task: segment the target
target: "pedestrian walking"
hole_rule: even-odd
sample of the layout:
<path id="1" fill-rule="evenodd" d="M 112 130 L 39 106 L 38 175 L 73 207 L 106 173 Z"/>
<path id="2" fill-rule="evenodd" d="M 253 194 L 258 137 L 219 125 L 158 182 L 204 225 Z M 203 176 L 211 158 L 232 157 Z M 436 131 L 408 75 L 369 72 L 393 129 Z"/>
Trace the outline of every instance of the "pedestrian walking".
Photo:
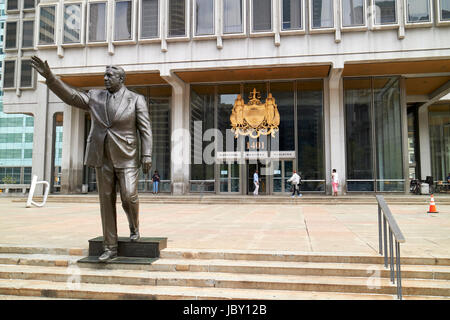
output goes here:
<path id="1" fill-rule="evenodd" d="M 294 169 L 292 177 L 288 179 L 288 182 L 291 182 L 292 186 L 293 192 L 291 197 L 293 198 L 295 197 L 295 193 L 297 193 L 298 197 L 300 197 L 303 195 L 300 193 L 300 189 L 301 179 L 300 175 L 296 173 L 296 169 L 295 171 Z"/>
<path id="2" fill-rule="evenodd" d="M 160 176 L 157 170 L 155 170 L 153 176 L 152 175 L 153 189 L 153 194 L 157 194 L 158 193 L 158 189 L 160 180 Z"/>
<path id="3" fill-rule="evenodd" d="M 333 191 L 333 196 L 337 196 L 338 194 L 339 179 L 338 174 L 335 169 L 332 170 L 331 179 Z"/>
<path id="4" fill-rule="evenodd" d="M 253 193 L 255 196 L 258 195 L 259 185 L 259 179 L 258 170 L 255 170 L 255 172 L 253 176 L 253 180 L 255 188 Z"/>

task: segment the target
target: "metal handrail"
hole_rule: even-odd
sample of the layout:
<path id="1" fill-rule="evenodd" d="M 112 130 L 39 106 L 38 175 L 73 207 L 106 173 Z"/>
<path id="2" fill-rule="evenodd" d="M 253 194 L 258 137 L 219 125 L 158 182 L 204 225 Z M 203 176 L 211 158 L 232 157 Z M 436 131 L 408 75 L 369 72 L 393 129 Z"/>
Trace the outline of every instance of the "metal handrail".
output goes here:
<path id="1" fill-rule="evenodd" d="M 402 298 L 401 274 L 400 257 L 400 243 L 405 243 L 405 239 L 398 225 L 382 195 L 376 195 L 376 199 L 378 203 L 378 218 L 379 240 L 379 252 L 382 256 L 384 247 L 384 265 L 386 269 L 388 265 L 389 260 L 390 274 L 390 279 L 393 284 L 397 278 L 397 296 L 400 301 Z M 394 272 L 394 254 L 393 250 L 394 242 L 395 237 L 395 249 L 396 269 Z M 390 255 L 388 257 L 388 234 L 389 236 L 389 251 Z"/>

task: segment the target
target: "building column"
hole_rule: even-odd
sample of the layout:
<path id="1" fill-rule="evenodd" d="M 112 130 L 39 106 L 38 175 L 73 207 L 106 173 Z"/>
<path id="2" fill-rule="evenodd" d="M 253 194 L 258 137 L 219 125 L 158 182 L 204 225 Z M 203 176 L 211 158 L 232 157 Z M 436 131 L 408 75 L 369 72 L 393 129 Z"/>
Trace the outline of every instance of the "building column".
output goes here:
<path id="1" fill-rule="evenodd" d="M 43 180 L 51 183 L 50 176 L 50 171 L 47 170 L 47 165 L 50 161 L 47 152 L 47 145 L 51 143 L 51 128 L 48 128 L 48 91 L 45 85 L 38 83 L 36 88 L 37 104 L 33 113 L 34 121 L 33 146 L 32 159 L 32 174 L 37 176 L 38 182 Z M 35 191 L 35 195 L 43 194 L 44 189 L 42 184 L 37 184 Z M 50 129 L 50 135 L 48 134 Z"/>
<path id="2" fill-rule="evenodd" d="M 419 107 L 418 112 L 418 121 L 419 139 L 420 161 L 420 170 L 421 174 L 420 179 L 425 180 L 427 176 L 431 176 L 431 151 L 430 146 L 429 123 L 429 114 L 428 105 Z"/>
<path id="3" fill-rule="evenodd" d="M 325 144 L 326 156 L 326 175 L 327 194 L 332 194 L 331 179 L 331 173 L 332 169 L 336 169 L 339 177 L 339 194 L 346 194 L 346 170 L 345 137 L 345 118 L 343 98 L 343 86 L 342 75 L 343 67 L 331 68 L 330 73 L 325 86 L 325 99 L 328 95 L 327 104 L 325 110 L 325 121 L 326 127 L 325 134 L 326 140 Z"/>
<path id="4" fill-rule="evenodd" d="M 65 105 L 63 116 L 63 138 L 62 149 L 61 172 L 61 193 L 65 194 L 74 193 L 80 193 L 83 181 L 83 160 L 85 140 L 85 113 L 83 110 L 67 105 Z"/>
<path id="5" fill-rule="evenodd" d="M 171 181 L 172 181 L 171 186 L 172 194 L 177 195 L 185 194 L 189 192 L 190 137 L 189 124 L 190 115 L 189 110 L 189 85 L 187 84 L 171 72 L 161 72 L 161 77 L 172 86 L 171 109 Z"/>

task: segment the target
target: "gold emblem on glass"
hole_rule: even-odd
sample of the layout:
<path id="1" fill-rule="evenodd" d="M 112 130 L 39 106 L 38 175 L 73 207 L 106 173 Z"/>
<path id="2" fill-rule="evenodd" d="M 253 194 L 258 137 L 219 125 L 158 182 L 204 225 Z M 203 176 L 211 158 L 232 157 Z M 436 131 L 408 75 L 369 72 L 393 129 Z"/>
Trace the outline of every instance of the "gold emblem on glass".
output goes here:
<path id="1" fill-rule="evenodd" d="M 250 94 L 248 104 L 245 104 L 240 94 L 238 95 L 235 101 L 230 118 L 231 126 L 236 138 L 240 135 L 248 135 L 253 138 L 258 138 L 261 134 L 275 136 L 276 131 L 277 133 L 280 121 L 280 117 L 275 100 L 270 92 L 264 104 L 260 100 L 261 96 L 259 92 L 258 93 L 255 87 Z"/>

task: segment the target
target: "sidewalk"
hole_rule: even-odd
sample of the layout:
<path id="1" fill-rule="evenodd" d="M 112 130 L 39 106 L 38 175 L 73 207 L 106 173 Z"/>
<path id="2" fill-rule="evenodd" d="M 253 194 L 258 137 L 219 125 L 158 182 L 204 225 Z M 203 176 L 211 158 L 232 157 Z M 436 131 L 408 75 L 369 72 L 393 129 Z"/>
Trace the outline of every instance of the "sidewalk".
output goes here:
<path id="1" fill-rule="evenodd" d="M 140 229 L 142 237 L 168 237 L 168 248 L 217 249 L 266 250 L 289 251 L 354 253 L 365 254 L 377 254 L 378 246 L 377 205 L 329 204 L 238 205 L 234 204 L 187 204 L 141 203 Z M 25 202 L 13 202 L 14 197 L 0 198 L 0 245 L 8 244 L 45 247 L 87 248 L 89 239 L 102 235 L 99 203 L 67 203 L 49 202 L 42 208 L 25 208 Z M 389 205 L 406 239 L 406 243 L 401 245 L 401 256 L 450 257 L 450 205 L 441 205 L 437 203 L 439 214 L 427 215 L 428 205 Z M 120 236 L 128 236 L 128 223 L 122 208 L 118 205 L 118 227 Z"/>

